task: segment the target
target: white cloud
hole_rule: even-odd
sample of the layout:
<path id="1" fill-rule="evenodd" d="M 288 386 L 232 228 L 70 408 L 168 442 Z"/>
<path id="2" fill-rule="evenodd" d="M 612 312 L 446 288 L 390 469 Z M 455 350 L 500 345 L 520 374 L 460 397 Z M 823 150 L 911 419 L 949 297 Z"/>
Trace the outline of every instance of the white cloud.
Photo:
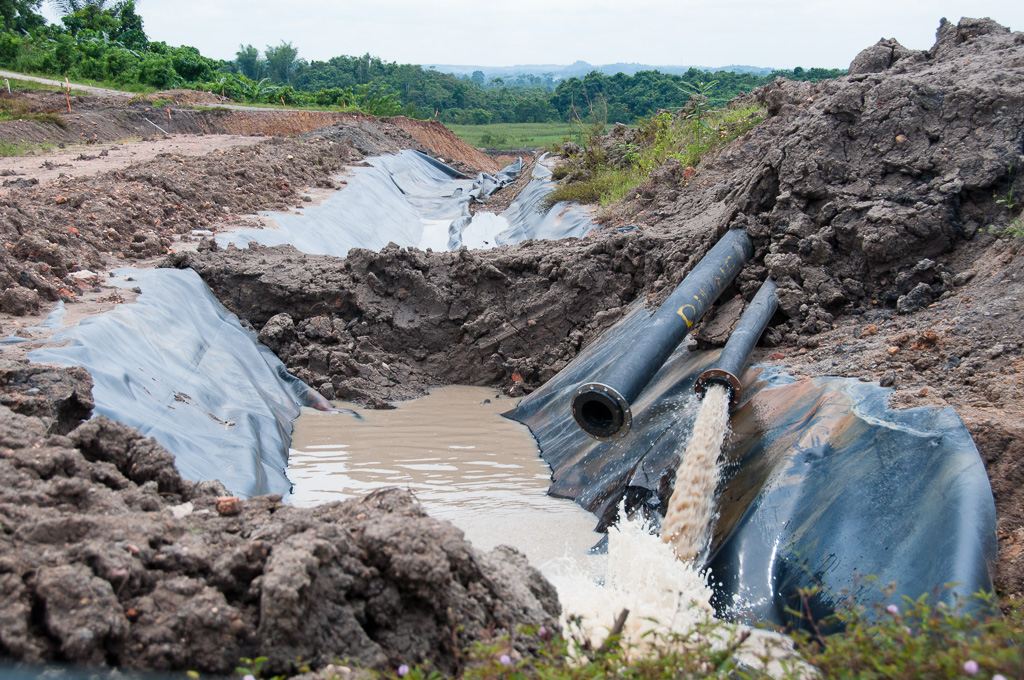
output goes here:
<path id="1" fill-rule="evenodd" d="M 307 60 L 369 53 L 389 61 L 429 64 L 472 64 L 505 65 L 529 63 L 567 64 L 580 59 L 596 64 L 624 62 L 707 65 L 743 64 L 791 68 L 795 66 L 845 67 L 859 51 L 883 37 L 894 37 L 912 49 L 930 48 L 941 16 L 957 22 L 961 15 L 991 17 L 1016 29 L 1024 28 L 1024 4 L 1018 0 L 860 0 L 856 2 L 825 0 L 629 0 L 523 0 L 508 2 L 393 0 L 327 2 L 323 0 L 216 0 L 139 0 L 138 9 L 150 37 L 173 44 L 191 44 L 211 57 L 231 59 L 241 43 L 260 47 L 290 41 Z"/>

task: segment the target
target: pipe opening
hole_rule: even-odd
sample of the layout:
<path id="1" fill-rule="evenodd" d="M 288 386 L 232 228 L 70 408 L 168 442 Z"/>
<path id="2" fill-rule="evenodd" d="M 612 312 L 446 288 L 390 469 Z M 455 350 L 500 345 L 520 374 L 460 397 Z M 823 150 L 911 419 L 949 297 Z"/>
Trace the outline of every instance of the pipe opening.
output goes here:
<path id="1" fill-rule="evenodd" d="M 725 386 L 729 393 L 729 407 L 731 411 L 738 406 L 743 396 L 743 386 L 738 377 L 729 371 L 718 368 L 710 368 L 701 373 L 695 381 L 694 388 L 699 398 L 702 400 L 709 384 L 719 384 Z"/>
<path id="2" fill-rule="evenodd" d="M 581 416 L 589 431 L 603 433 L 605 432 L 610 433 L 617 429 L 617 425 L 616 420 L 621 421 L 621 413 L 617 419 L 612 410 L 607 404 L 600 400 L 594 399 L 583 403 L 581 409 Z"/>
<path id="3" fill-rule="evenodd" d="M 572 400 L 572 414 L 578 425 L 589 435 L 600 440 L 607 440 L 624 436 L 628 431 L 631 424 L 631 416 L 628 406 L 619 395 L 605 385 L 587 384 L 578 389 Z"/>

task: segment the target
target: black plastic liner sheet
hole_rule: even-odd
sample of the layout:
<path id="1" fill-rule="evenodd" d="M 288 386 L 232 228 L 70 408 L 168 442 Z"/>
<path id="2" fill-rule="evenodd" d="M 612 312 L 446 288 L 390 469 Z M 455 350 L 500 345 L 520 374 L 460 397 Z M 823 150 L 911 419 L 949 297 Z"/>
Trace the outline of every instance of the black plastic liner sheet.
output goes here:
<path id="1" fill-rule="evenodd" d="M 220 245 L 233 244 L 242 248 L 252 241 L 267 246 L 290 244 L 305 253 L 345 257 L 352 248 L 378 250 L 393 242 L 400 246 L 440 251 L 462 247 L 484 248 L 516 243 L 527 238 L 554 238 L 581 237 L 595 227 L 589 214 L 579 206 L 560 203 L 547 210 L 540 209 L 540 202 L 553 186 L 550 171 L 538 164 L 532 181 L 509 209 L 500 215 L 486 213 L 470 214 L 470 202 L 484 199 L 500 188 L 513 182 L 522 169 L 521 159 L 494 175 L 482 173 L 473 181 L 452 168 L 418 151 L 406 150 L 398 154 L 368 158 L 369 167 L 355 168 L 344 189 L 327 198 L 322 204 L 304 209 L 302 214 L 282 213 L 262 213 L 275 221 L 276 228 L 246 229 L 220 233 L 215 238 Z"/>
<path id="2" fill-rule="evenodd" d="M 503 213 L 496 215 L 482 211 L 470 216 L 467 204 L 462 217 L 452 222 L 449 228 L 448 250 L 454 250 L 464 245 L 471 248 L 487 248 L 505 245 L 513 245 L 528 239 L 546 239 L 581 238 L 595 227 L 591 214 L 577 203 L 559 202 L 547 208 L 543 203 L 556 184 L 542 157 L 534 167 L 531 181 Z"/>
<path id="3" fill-rule="evenodd" d="M 878 584 L 897 583 L 894 600 L 932 593 L 946 602 L 991 588 L 990 566 L 996 551 L 994 502 L 984 466 L 969 434 L 953 408 L 916 408 L 898 412 L 887 407 L 890 390 L 852 379 L 823 377 L 796 380 L 775 369 L 754 366 L 743 373 L 744 400 L 734 413 L 723 455 L 726 465 L 719 491 L 717 522 L 709 551 L 715 607 L 720 615 L 801 626 L 806 622 L 786 610 L 806 611 L 819 621 L 847 597 L 864 604 L 884 600 Z M 591 439 L 572 421 L 569 404 L 573 388 L 643 339 L 648 312 L 638 307 L 589 347 L 569 366 L 506 415 L 529 426 L 552 470 L 551 495 L 573 499 L 599 517 L 599 531 L 615 521 L 619 504 L 659 513 L 668 497 L 678 460 L 688 441 L 697 409 L 692 394 L 695 377 L 720 354 L 677 349 L 634 404 L 633 430 L 622 440 L 604 443 Z M 800 600 L 798 589 L 824 587 L 808 604 Z"/>
<path id="4" fill-rule="evenodd" d="M 288 373 L 280 360 L 216 300 L 204 282 L 193 271 L 169 269 L 146 270 L 122 269 L 116 274 L 130 276 L 124 285 L 143 289 L 135 304 L 120 305 L 110 312 L 87 319 L 52 336 L 52 342 L 68 341 L 65 346 L 39 349 L 27 354 L 31 361 L 83 366 L 93 375 L 95 412 L 132 426 L 156 440 L 175 455 L 176 466 L 184 478 L 192 480 L 218 479 L 239 496 L 269 493 L 289 494 L 291 486 L 285 474 L 292 422 L 299 414 L 301 405 L 326 405 L 303 383 Z"/>

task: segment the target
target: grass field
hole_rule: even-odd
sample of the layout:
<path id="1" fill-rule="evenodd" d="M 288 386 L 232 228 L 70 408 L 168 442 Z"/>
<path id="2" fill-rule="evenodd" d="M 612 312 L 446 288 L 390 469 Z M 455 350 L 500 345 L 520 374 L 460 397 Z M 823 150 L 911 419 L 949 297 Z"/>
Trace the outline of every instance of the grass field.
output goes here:
<path id="1" fill-rule="evenodd" d="M 513 124 L 464 125 L 447 125 L 455 134 L 474 147 L 503 149 L 510 148 L 524 148 L 547 147 L 571 135 L 570 123 L 519 123 Z"/>

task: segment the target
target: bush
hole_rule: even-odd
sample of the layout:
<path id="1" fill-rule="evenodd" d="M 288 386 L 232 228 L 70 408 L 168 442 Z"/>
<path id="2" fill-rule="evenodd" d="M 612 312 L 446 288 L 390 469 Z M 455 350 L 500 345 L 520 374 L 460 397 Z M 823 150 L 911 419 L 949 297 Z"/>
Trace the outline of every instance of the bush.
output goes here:
<path id="1" fill-rule="evenodd" d="M 106 69 L 108 76 L 118 82 L 125 83 L 129 83 L 136 80 L 138 73 L 138 58 L 134 55 L 126 50 L 122 49 L 115 49 L 108 52 L 106 56 Z"/>
<path id="2" fill-rule="evenodd" d="M 139 79 L 142 83 L 162 89 L 168 89 L 176 85 L 178 76 L 174 68 L 172 59 L 166 56 L 150 54 L 146 56 L 142 61 L 140 68 Z"/>
<path id="3" fill-rule="evenodd" d="M 91 80 L 100 81 L 104 80 L 106 75 L 105 62 L 97 58 L 91 57 L 87 57 L 78 63 L 74 70 L 74 73 L 84 78 Z"/>
<path id="4" fill-rule="evenodd" d="M 67 74 L 81 57 L 81 53 L 78 47 L 77 41 L 69 34 L 62 34 L 56 38 L 53 50 L 53 58 L 56 71 L 61 74 Z"/>
<path id="5" fill-rule="evenodd" d="M 9 67 L 15 66 L 21 54 L 23 46 L 23 40 L 18 36 L 11 33 L 5 33 L 0 36 L 0 64 Z"/>
<path id="6" fill-rule="evenodd" d="M 198 81 L 211 79 L 216 71 L 216 62 L 202 56 L 196 48 L 189 46 L 183 46 L 173 50 L 172 57 L 173 70 L 185 81 Z"/>

